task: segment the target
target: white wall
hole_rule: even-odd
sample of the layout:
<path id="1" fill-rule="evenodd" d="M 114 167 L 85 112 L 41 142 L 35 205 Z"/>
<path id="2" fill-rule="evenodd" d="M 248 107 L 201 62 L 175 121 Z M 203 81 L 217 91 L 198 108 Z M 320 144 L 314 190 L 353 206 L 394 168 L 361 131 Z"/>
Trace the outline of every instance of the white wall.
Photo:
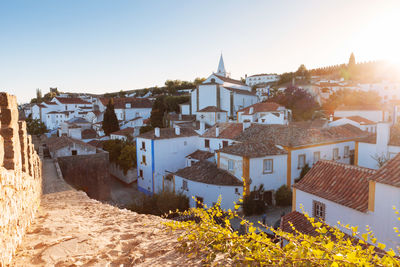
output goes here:
<path id="1" fill-rule="evenodd" d="M 149 139 L 137 138 L 137 158 L 138 174 L 140 169 L 143 169 L 144 179 L 138 178 L 138 186 L 139 186 L 151 192 L 153 187 L 153 175 L 152 171 L 154 168 L 154 191 L 158 192 L 162 191 L 162 183 L 163 177 L 166 173 L 166 171 L 174 172 L 186 166 L 186 156 L 197 150 L 199 146 L 199 136 L 193 136 L 189 137 L 179 137 L 167 139 L 162 139 L 154 140 L 154 163 L 152 160 L 152 155 L 151 146 L 152 140 Z M 146 155 L 146 165 L 141 163 L 142 155 Z M 141 150 L 143 140 L 146 144 L 146 151 Z"/>
<path id="2" fill-rule="evenodd" d="M 199 149 L 201 150 L 208 151 L 214 153 L 215 151 L 216 150 L 221 149 L 223 146 L 223 141 L 227 141 L 229 146 L 230 145 L 235 141 L 229 139 L 211 138 L 206 138 L 200 137 L 199 144 Z M 205 141 L 206 139 L 210 141 L 210 147 L 208 148 L 205 147 Z"/>
<path id="3" fill-rule="evenodd" d="M 287 174 L 287 155 L 278 155 L 274 156 L 268 156 L 260 158 L 250 158 L 250 166 L 249 170 L 252 183 L 250 189 L 253 190 L 254 186 L 258 187 L 263 183 L 265 191 L 272 190 L 277 190 L 281 186 L 286 184 Z M 266 159 L 273 159 L 273 173 L 263 173 L 263 161 Z"/>
<path id="4" fill-rule="evenodd" d="M 344 158 L 344 147 L 349 145 L 349 150 L 354 150 L 355 146 L 355 141 L 350 141 L 346 142 L 338 143 L 333 144 L 323 145 L 312 147 L 294 150 L 291 151 L 291 179 L 293 185 L 294 179 L 299 177 L 301 172 L 301 168 L 298 168 L 298 157 L 301 153 L 306 155 L 306 162 L 311 168 L 314 164 L 313 159 L 313 153 L 319 150 L 320 154 L 320 159 L 328 160 L 332 160 L 333 156 L 333 148 L 339 148 L 339 153 L 340 159 L 336 160 L 338 162 L 348 164 L 350 163 L 350 157 Z"/>
<path id="5" fill-rule="evenodd" d="M 358 211 L 336 203 L 296 189 L 296 210 L 301 212 L 300 205 L 302 204 L 305 212 L 312 216 L 312 201 L 314 200 L 319 201 L 325 204 L 325 220 L 329 225 L 334 226 L 339 221 L 343 224 L 348 224 L 352 226 L 359 226 L 359 230 L 361 233 L 365 233 L 365 226 L 369 225 L 379 242 L 386 244 L 387 248 L 393 248 L 400 245 L 400 237 L 397 236 L 392 227 L 399 227 L 397 217 L 392 207 L 395 206 L 398 208 L 400 207 L 400 188 L 395 187 L 379 183 L 376 183 L 375 192 L 375 205 L 374 212 L 369 211 L 365 213 Z M 349 231 L 342 229 L 346 233 L 350 234 Z"/>
<path id="6" fill-rule="evenodd" d="M 77 150 L 77 155 L 81 155 L 96 154 L 96 149 L 95 147 L 91 148 L 92 147 L 83 146 L 74 143 L 72 146 L 67 146 L 57 150 L 52 153 L 52 158 L 62 157 L 67 156 L 72 156 L 72 150 Z"/>
<path id="7" fill-rule="evenodd" d="M 221 208 L 226 210 L 229 209 L 234 209 L 234 202 L 238 203 L 239 198 L 243 195 L 243 186 L 225 186 L 208 184 L 197 182 L 187 179 L 175 175 L 175 192 L 181 192 L 186 195 L 189 199 L 190 207 L 196 207 L 196 201 L 191 197 L 201 197 L 204 199 L 203 203 L 210 207 L 218 201 L 218 197 L 221 196 Z M 182 190 L 182 186 L 183 180 L 187 180 L 188 191 Z M 237 189 L 239 193 L 235 193 L 235 189 Z"/>
<path id="8" fill-rule="evenodd" d="M 384 116 L 383 111 L 377 110 L 348 110 L 350 111 L 342 110 L 335 110 L 334 115 L 336 117 L 343 117 L 356 116 L 360 116 L 375 122 L 383 121 L 385 119 Z"/>
<path id="9" fill-rule="evenodd" d="M 378 157 L 377 146 L 376 144 L 367 143 L 359 142 L 358 147 L 358 166 L 374 169 L 378 169 L 379 168 L 378 163 L 376 159 L 373 159 Z M 396 154 L 400 152 L 400 146 L 391 146 L 389 145 L 387 149 L 388 149 L 387 153 L 384 153 L 385 157 L 389 159 L 389 158 L 393 158 Z"/>

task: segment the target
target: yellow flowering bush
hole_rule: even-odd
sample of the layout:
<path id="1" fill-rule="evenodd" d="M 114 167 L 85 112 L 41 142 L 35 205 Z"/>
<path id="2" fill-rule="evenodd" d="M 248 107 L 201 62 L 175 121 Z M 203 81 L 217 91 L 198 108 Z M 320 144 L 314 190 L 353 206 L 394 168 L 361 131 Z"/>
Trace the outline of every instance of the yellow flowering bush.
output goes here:
<path id="1" fill-rule="evenodd" d="M 205 265 L 228 265 L 273 266 L 277 265 L 286 266 L 400 266 L 400 261 L 393 250 L 384 251 L 385 245 L 378 242 L 368 226 L 362 235 L 358 231 L 358 227 L 353 227 L 339 223 L 339 225 L 351 231 L 352 235 L 345 234 L 337 227 L 331 227 L 311 217 L 305 213 L 306 217 L 318 234 L 315 237 L 298 232 L 291 223 L 293 233 L 289 233 L 263 225 L 265 229 L 261 229 L 238 215 L 239 204 L 235 203 L 235 210 L 221 210 L 220 205 L 221 198 L 214 207 L 194 208 L 180 214 L 184 216 L 189 216 L 197 219 L 186 221 L 171 221 L 164 223 L 172 230 L 182 230 L 179 240 L 181 250 L 191 256 L 202 256 Z M 248 229 L 243 235 L 232 229 L 231 222 L 233 218 L 240 218 L 240 224 Z M 275 237 L 263 232 L 268 229 Z M 394 228 L 395 232 L 399 235 L 399 228 Z M 224 259 L 222 264 L 220 259 Z"/>

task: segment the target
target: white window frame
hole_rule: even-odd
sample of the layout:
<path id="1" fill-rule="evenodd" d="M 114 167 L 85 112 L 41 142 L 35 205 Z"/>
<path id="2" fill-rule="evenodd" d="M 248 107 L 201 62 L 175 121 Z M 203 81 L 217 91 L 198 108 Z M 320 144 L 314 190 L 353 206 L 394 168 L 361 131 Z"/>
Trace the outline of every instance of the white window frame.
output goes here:
<path id="1" fill-rule="evenodd" d="M 348 146 L 344 146 L 344 158 L 348 158 L 350 155 L 350 147 Z"/>
<path id="2" fill-rule="evenodd" d="M 234 161 L 235 160 L 228 159 L 228 169 L 229 171 L 233 171 L 234 169 L 234 164 L 235 166 Z"/>
<path id="3" fill-rule="evenodd" d="M 263 162 L 263 173 L 266 174 L 273 173 L 273 159 L 264 159 Z M 269 167 L 271 168 L 267 169 L 266 168 L 266 163 L 269 162 L 270 162 L 270 166 Z"/>
<path id="4" fill-rule="evenodd" d="M 298 157 L 298 169 L 302 169 L 306 164 L 306 154 L 299 154 Z M 304 159 L 302 164 L 301 165 L 300 158 L 301 158 L 303 157 Z"/>

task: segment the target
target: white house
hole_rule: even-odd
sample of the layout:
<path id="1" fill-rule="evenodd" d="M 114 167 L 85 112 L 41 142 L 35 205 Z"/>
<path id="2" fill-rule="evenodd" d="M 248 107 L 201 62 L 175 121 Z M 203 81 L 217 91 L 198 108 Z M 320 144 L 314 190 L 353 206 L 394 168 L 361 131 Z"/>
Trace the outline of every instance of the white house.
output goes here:
<path id="1" fill-rule="evenodd" d="M 330 127 L 334 126 L 338 126 L 342 125 L 349 124 L 353 125 L 364 131 L 369 131 L 367 132 L 375 133 L 376 131 L 377 123 L 373 121 L 367 119 L 360 116 L 348 116 L 350 117 L 345 117 L 339 118 L 328 123 Z"/>
<path id="2" fill-rule="evenodd" d="M 163 176 L 167 175 L 168 171 L 173 172 L 185 167 L 186 163 L 186 156 L 191 153 L 197 150 L 199 146 L 199 139 L 198 135 L 193 129 L 187 128 L 155 128 L 154 131 L 147 132 L 140 135 L 136 138 L 137 154 L 138 188 L 139 190 L 148 194 L 157 193 L 162 191 Z"/>
<path id="3" fill-rule="evenodd" d="M 343 118 L 343 117 L 360 116 L 374 122 L 387 121 L 389 120 L 389 114 L 386 110 L 385 112 L 381 107 L 366 105 L 362 105 L 364 106 L 341 106 L 337 108 L 334 112 L 334 117 Z"/>
<path id="4" fill-rule="evenodd" d="M 279 80 L 279 75 L 275 74 L 256 74 L 247 77 L 247 74 L 246 77 L 246 83 L 248 86 L 252 86 L 260 84 L 264 84 L 272 82 L 275 82 Z"/>
<path id="5" fill-rule="evenodd" d="M 394 231 L 392 227 L 398 227 L 398 223 L 397 216 L 392 208 L 393 206 L 400 207 L 400 176 L 397 175 L 400 171 L 400 156 L 396 156 L 380 169 L 378 171 L 366 168 L 337 163 L 330 161 L 320 161 L 308 172 L 302 180 L 293 186 L 293 210 L 301 213 L 301 206 L 309 215 L 322 220 L 331 226 L 337 225 L 338 220 L 344 225 L 359 226 L 359 232 L 366 232 L 365 227 L 367 224 L 371 229 L 379 242 L 386 244 L 387 248 L 395 248 L 400 246 L 400 239 Z M 342 228 L 345 233 L 350 234 L 349 230 Z M 298 230 L 301 231 L 300 225 Z"/>
<path id="6" fill-rule="evenodd" d="M 200 137 L 199 149 L 206 151 L 213 152 L 217 150 L 232 144 L 236 142 L 233 140 L 243 132 L 243 128 L 245 124 L 241 123 L 217 123 L 212 127 L 206 130 Z"/>
<path id="7" fill-rule="evenodd" d="M 223 110 L 221 110 L 214 106 L 209 106 L 199 110 L 196 114 L 196 119 L 197 121 L 206 123 L 207 125 L 211 125 L 211 126 L 217 123 L 223 122 L 227 122 L 228 120 L 227 112 Z"/>
<path id="8" fill-rule="evenodd" d="M 378 169 L 384 162 L 395 157 L 400 151 L 400 129 L 399 125 L 390 126 L 390 123 L 385 122 L 381 122 L 377 124 L 376 136 L 374 135 L 364 138 L 359 139 L 356 145 L 357 146 L 356 155 L 356 159 L 355 163 L 359 166 L 366 167 L 374 169 Z"/>
<path id="9" fill-rule="evenodd" d="M 53 137 L 46 140 L 46 144 L 49 150 L 51 157 L 55 158 L 67 156 L 81 155 L 94 154 L 96 153 L 96 147 L 95 147 L 84 142 L 83 141 L 64 136 L 60 137 Z"/>
<path id="10" fill-rule="evenodd" d="M 232 116 L 232 117 L 236 116 L 236 112 L 241 109 L 256 103 L 259 101 L 257 95 L 251 91 L 251 87 L 238 80 L 235 80 L 228 77 L 224 65 L 223 60 L 221 55 L 218 71 L 209 76 L 204 82 L 191 92 L 191 114 L 196 114 L 198 111 L 210 106 L 215 106 L 219 110 L 223 110 L 227 112 L 228 117 Z"/>
<path id="11" fill-rule="evenodd" d="M 139 129 L 137 128 L 128 127 L 111 133 L 110 135 L 110 139 L 113 140 L 121 140 L 126 141 L 128 138 L 128 136 L 133 137 L 138 135 L 139 133 Z"/>
<path id="12" fill-rule="evenodd" d="M 215 158 L 214 153 L 208 152 L 209 151 L 196 150 L 196 151 L 186 156 L 186 167 L 188 167 L 197 162 L 205 160 L 216 163 L 215 162 Z"/>
<path id="13" fill-rule="evenodd" d="M 356 127 L 350 125 L 322 128 L 305 127 L 293 125 L 271 125 L 253 124 L 236 137 L 232 139 L 236 142 L 244 143 L 249 142 L 270 143 L 281 146 L 288 152 L 287 161 L 287 177 L 286 184 L 289 186 L 293 184 L 295 179 L 299 178 L 301 172 L 305 165 L 311 166 L 321 159 L 332 160 L 343 163 L 350 164 L 354 164 L 355 152 L 355 147 L 356 141 L 360 138 L 366 137 L 370 135 L 368 132 L 362 131 Z"/>
<path id="14" fill-rule="evenodd" d="M 285 107 L 273 102 L 260 102 L 245 108 L 237 112 L 237 121 L 240 122 L 248 121 L 263 124 L 286 124 L 290 121 L 291 115 L 291 110 L 285 108 Z"/>
<path id="15" fill-rule="evenodd" d="M 227 171 L 218 168 L 216 164 L 208 161 L 199 161 L 190 166 L 179 170 L 175 172 L 170 176 L 164 176 L 164 190 L 172 188 L 176 192 L 180 192 L 186 195 L 189 199 L 190 207 L 197 207 L 206 204 L 209 208 L 217 203 L 219 196 L 221 196 L 221 209 L 234 209 L 234 202 L 238 203 L 243 193 L 243 182 Z"/>
<path id="16" fill-rule="evenodd" d="M 59 109 L 59 111 L 74 111 L 80 109 L 78 108 L 83 108 L 87 107 L 91 108 L 93 107 L 92 103 L 85 101 L 80 98 L 74 97 L 55 97 L 50 101 L 58 105 Z"/>
<path id="17" fill-rule="evenodd" d="M 274 199 L 275 191 L 281 186 L 286 184 L 287 174 L 287 170 L 286 166 L 287 162 L 287 151 L 281 147 L 278 146 L 271 143 L 254 143 L 248 142 L 244 143 L 239 143 L 219 149 L 217 155 L 218 168 L 225 170 L 239 179 L 246 179 L 247 186 L 247 195 L 252 191 L 258 191 L 262 189 L 261 195 L 259 197 L 270 205 L 274 204 Z"/>
<path id="18" fill-rule="evenodd" d="M 149 99 L 143 98 L 112 98 L 114 105 L 114 109 L 118 120 L 123 121 L 128 121 L 141 116 L 144 120 L 150 118 L 152 107 L 152 103 Z M 99 111 L 104 112 L 106 109 L 106 107 L 110 100 L 110 98 L 100 98 L 98 102 L 99 107 Z"/>

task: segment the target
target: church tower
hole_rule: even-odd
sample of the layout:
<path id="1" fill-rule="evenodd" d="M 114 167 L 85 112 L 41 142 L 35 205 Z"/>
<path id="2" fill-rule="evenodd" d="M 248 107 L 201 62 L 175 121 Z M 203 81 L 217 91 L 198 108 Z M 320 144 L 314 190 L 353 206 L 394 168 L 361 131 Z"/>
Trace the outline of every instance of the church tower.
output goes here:
<path id="1" fill-rule="evenodd" d="M 223 59 L 222 52 L 220 58 L 220 59 L 217 72 L 216 74 L 222 76 L 226 77 L 226 72 Z"/>

